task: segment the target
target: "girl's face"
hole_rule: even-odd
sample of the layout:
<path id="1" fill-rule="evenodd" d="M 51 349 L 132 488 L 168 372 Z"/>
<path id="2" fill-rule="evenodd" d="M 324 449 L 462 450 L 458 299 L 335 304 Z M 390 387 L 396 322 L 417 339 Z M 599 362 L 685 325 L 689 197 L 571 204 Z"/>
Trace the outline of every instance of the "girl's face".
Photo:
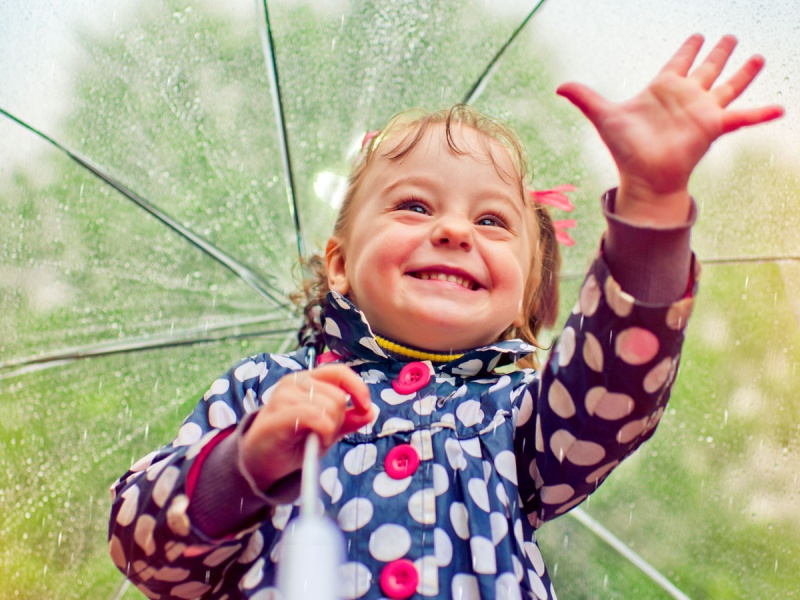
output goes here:
<path id="1" fill-rule="evenodd" d="M 353 201 L 353 215 L 343 239 L 330 240 L 326 257 L 330 289 L 346 294 L 362 310 L 374 332 L 404 344 L 437 351 L 465 349 L 493 343 L 512 324 L 522 323 L 521 305 L 532 258 L 532 245 L 538 242 L 532 220 L 514 180 L 502 177 L 481 144 L 483 134 L 471 128 L 454 125 L 451 131 L 459 148 L 471 149 L 468 155 L 455 155 L 446 142 L 444 124 L 432 125 L 415 147 L 401 159 L 390 160 L 381 152 L 370 166 Z M 492 142 L 493 158 L 503 172 L 514 173 L 514 164 L 504 147 Z"/>

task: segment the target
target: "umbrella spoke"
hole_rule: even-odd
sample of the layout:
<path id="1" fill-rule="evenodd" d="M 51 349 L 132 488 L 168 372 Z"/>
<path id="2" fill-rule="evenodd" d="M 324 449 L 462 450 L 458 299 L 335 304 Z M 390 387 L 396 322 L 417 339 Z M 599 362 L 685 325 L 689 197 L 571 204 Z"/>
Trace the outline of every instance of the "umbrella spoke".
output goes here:
<path id="1" fill-rule="evenodd" d="M 261 276 L 210 242 L 179 223 L 156 206 L 84 158 L 47 135 L 0 107 L 0 113 L 36 135 L 64 153 L 76 163 L 113 188 L 198 249 L 226 268 L 274 304 L 276 308 L 291 312 L 291 306 L 278 298 L 284 293 Z"/>
<path id="2" fill-rule="evenodd" d="M 263 20 L 260 29 L 263 50 L 270 83 L 277 124 L 277 131 L 286 180 L 286 194 L 290 212 L 293 219 L 296 236 L 298 256 L 302 263 L 305 252 L 299 206 L 298 206 L 289 146 L 284 109 L 280 85 L 280 80 L 267 0 L 257 3 L 263 10 Z"/>
<path id="3" fill-rule="evenodd" d="M 482 94 L 485 88 L 495 71 L 498 63 L 500 59 L 539 9 L 544 4 L 545 0 L 540 0 L 532 9 L 503 45 L 492 58 L 484 70 L 463 98 L 461 103 L 468 104 L 473 104 Z"/>

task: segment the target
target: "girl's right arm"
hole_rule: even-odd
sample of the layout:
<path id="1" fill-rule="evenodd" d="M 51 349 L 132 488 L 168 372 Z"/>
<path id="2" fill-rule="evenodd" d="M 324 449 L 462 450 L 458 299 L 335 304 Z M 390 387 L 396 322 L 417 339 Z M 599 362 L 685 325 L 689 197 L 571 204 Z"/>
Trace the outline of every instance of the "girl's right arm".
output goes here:
<path id="1" fill-rule="evenodd" d="M 215 382 L 185 422 L 172 444 L 138 461 L 112 488 L 113 501 L 109 529 L 109 548 L 115 564 L 144 594 L 168 598 L 196 597 L 228 582 L 239 582 L 261 553 L 268 550 L 279 531 L 268 522 L 275 505 L 292 501 L 297 491 L 299 466 L 291 457 L 310 431 L 318 433 L 325 448 L 337 437 L 369 420 L 369 409 L 351 371 L 342 366 L 320 368 L 311 374 L 303 369 L 302 358 L 261 355 L 241 363 Z M 357 409 L 346 409 L 346 393 L 330 381 L 344 381 Z M 259 436 L 274 435 L 279 443 L 258 443 Z M 250 472 L 247 463 L 257 465 Z M 295 444 L 283 445 L 288 438 Z"/>

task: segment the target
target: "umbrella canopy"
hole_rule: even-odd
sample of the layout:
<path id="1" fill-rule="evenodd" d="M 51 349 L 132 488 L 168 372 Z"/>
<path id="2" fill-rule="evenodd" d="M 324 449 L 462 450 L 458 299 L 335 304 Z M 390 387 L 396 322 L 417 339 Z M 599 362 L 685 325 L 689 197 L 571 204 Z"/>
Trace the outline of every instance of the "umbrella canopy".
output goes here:
<path id="1" fill-rule="evenodd" d="M 800 151 L 796 18 L 791 0 L 764 7 L 685 0 L 669 3 L 636 0 L 517 2 L 244 1 L 82 0 L 67 3 L 5 0 L 0 30 L 0 260 L 0 598 L 134 598 L 107 556 L 108 486 L 132 461 L 168 441 L 212 379 L 243 355 L 290 347 L 297 322 L 287 296 L 303 276 L 298 259 L 324 246 L 353 156 L 364 133 L 411 105 L 435 108 L 468 98 L 481 109 L 510 121 L 528 145 L 539 189 L 575 183 L 576 245 L 565 250 L 564 314 L 574 300 L 580 274 L 595 251 L 602 227 L 597 196 L 615 181 L 610 159 L 579 112 L 553 94 L 557 83 L 575 78 L 615 100 L 639 90 L 687 35 L 698 29 L 712 39 L 730 31 L 742 38 L 738 59 L 757 51 L 767 55 L 767 70 L 741 102 L 754 105 L 780 102 L 790 110 L 786 119 L 718 142 L 697 172 L 692 187 L 702 210 L 692 243 L 706 267 L 679 379 L 659 432 L 598 491 L 576 520 L 567 516 L 547 525 L 539 535 L 561 598 L 670 598 L 643 568 L 608 545 L 608 530 L 689 598 L 792 597 L 800 587 L 800 372 Z"/>

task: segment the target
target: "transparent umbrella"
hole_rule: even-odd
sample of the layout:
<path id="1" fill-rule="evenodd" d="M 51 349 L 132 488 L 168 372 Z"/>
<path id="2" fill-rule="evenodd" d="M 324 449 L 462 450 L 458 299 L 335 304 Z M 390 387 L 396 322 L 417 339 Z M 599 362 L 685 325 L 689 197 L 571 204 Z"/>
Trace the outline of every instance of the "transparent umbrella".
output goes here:
<path id="1" fill-rule="evenodd" d="M 666 598 L 680 593 L 693 598 L 792 597 L 800 587 L 800 426 L 800 325 L 800 237 L 800 163 L 796 51 L 799 41 L 790 0 L 763 6 L 678 2 L 472 2 L 212 2 L 76 0 L 70 3 L 4 1 L 0 29 L 0 207 L 0 538 L 0 598 L 133 598 L 139 593 L 124 586 L 106 551 L 107 487 L 132 461 L 167 441 L 213 378 L 243 355 L 291 346 L 295 321 L 287 296 L 302 276 L 297 259 L 323 246 L 353 154 L 364 133 L 398 110 L 412 106 L 438 107 L 465 99 L 513 123 L 528 143 L 538 188 L 575 182 L 576 245 L 566 250 L 564 313 L 601 232 L 597 198 L 615 180 L 612 165 L 588 124 L 553 91 L 558 82 L 575 78 L 619 100 L 639 89 L 687 35 L 698 29 L 713 38 L 730 31 L 741 37 L 740 58 L 758 50 L 768 57 L 767 71 L 743 101 L 754 105 L 781 101 L 790 111 L 783 121 L 720 142 L 705 160 L 692 185 L 702 211 L 692 242 L 706 269 L 678 384 L 659 432 L 577 513 L 546 525 L 540 537 L 561 598 Z"/>

